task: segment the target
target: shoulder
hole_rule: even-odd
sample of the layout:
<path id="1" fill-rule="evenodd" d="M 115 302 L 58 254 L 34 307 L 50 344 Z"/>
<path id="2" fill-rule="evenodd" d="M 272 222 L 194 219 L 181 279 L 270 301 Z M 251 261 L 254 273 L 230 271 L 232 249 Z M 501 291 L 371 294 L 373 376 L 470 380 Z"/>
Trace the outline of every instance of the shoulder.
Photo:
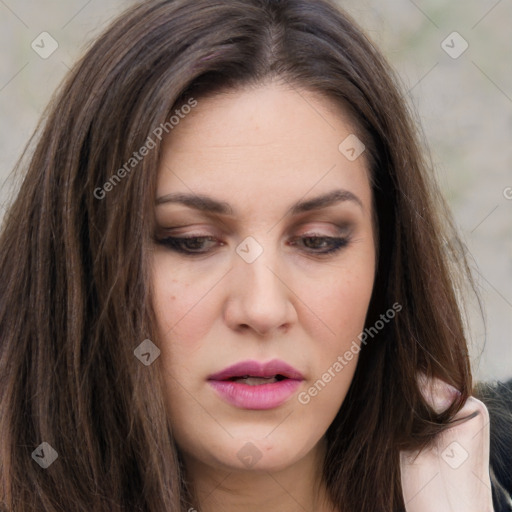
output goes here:
<path id="1" fill-rule="evenodd" d="M 488 410 L 490 422 L 490 459 L 489 464 L 494 506 L 495 512 L 507 512 L 512 511 L 512 378 L 505 383 L 501 382 L 492 383 L 481 382 L 476 385 L 473 393 L 475 397 L 484 403 Z"/>

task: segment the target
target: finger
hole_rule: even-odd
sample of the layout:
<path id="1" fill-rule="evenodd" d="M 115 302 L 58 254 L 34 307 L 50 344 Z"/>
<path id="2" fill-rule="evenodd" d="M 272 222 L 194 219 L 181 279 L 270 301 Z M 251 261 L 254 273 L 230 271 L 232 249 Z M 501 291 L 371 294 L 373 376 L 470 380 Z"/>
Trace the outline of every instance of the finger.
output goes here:
<path id="1" fill-rule="evenodd" d="M 418 455 L 418 452 L 401 452 L 400 457 L 403 493 L 407 512 L 492 512 L 492 496 L 488 465 L 489 457 L 489 417 L 487 409 L 483 403 L 471 396 L 456 416 L 454 420 L 475 414 L 471 419 L 456 424 L 439 435 L 430 446 Z M 437 406 L 445 405 L 446 397 L 437 399 Z"/>

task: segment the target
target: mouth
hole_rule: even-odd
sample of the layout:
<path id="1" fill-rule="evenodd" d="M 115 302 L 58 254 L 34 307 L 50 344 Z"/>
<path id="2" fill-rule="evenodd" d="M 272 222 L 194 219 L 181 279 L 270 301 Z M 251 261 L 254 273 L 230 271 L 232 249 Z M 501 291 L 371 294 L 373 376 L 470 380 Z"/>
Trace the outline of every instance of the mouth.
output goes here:
<path id="1" fill-rule="evenodd" d="M 286 379 L 301 380 L 305 379 L 298 370 L 281 360 L 274 359 L 266 363 L 261 363 L 257 361 L 243 361 L 230 366 L 221 371 L 209 376 L 207 380 L 222 381 L 236 381 L 242 379 L 254 379 L 254 384 L 248 383 L 250 385 L 265 384 L 274 379 L 273 382 L 280 381 Z"/>
<path id="2" fill-rule="evenodd" d="M 232 377 L 226 380 L 233 382 L 237 382 L 245 384 L 251 386 L 255 386 L 265 384 L 269 384 L 282 381 L 288 378 L 282 375 L 278 374 L 277 375 L 266 377 L 260 377 L 248 375 L 241 377 Z"/>
<path id="3" fill-rule="evenodd" d="M 238 363 L 208 377 L 208 382 L 222 399 L 232 405 L 239 408 L 256 410 L 273 409 L 281 405 L 290 398 L 304 379 L 300 372 L 283 361 L 273 360 L 267 363 L 260 363 L 256 361 L 246 361 Z"/>

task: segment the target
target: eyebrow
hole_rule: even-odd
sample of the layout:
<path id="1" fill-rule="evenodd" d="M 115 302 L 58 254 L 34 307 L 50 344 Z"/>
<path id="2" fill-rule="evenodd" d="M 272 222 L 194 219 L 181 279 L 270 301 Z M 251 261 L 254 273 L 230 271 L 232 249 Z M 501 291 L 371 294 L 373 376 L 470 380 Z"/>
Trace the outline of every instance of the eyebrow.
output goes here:
<path id="1" fill-rule="evenodd" d="M 232 216 L 234 215 L 232 207 L 226 202 L 214 199 L 205 195 L 197 194 L 175 193 L 170 193 L 156 199 L 156 206 L 171 203 L 176 203 L 184 205 L 188 207 L 209 213 Z M 308 200 L 300 200 L 291 206 L 289 210 L 291 215 L 295 215 L 306 212 L 326 208 L 342 202 L 352 202 L 356 204 L 364 210 L 362 202 L 356 195 L 347 190 L 342 189 L 338 189 Z"/>

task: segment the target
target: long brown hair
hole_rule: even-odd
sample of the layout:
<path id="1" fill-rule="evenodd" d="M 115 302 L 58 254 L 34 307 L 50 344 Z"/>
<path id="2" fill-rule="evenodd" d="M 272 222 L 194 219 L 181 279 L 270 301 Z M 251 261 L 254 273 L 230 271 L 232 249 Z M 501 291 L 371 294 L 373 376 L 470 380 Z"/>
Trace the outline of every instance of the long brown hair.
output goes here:
<path id="1" fill-rule="evenodd" d="M 147 367 L 134 358 L 133 350 L 146 338 L 156 340 L 149 279 L 155 186 L 160 143 L 154 129 L 165 124 L 178 107 L 217 92 L 276 78 L 295 88 L 318 92 L 336 102 L 351 116 L 367 148 L 379 237 L 377 276 L 367 318 L 368 327 L 397 302 L 403 310 L 362 348 L 353 382 L 338 415 L 327 432 L 328 449 L 323 470 L 331 498 L 344 512 L 404 510 L 399 471 L 399 449 L 422 447 L 445 427 L 470 393 L 472 384 L 461 311 L 456 299 L 457 275 L 453 270 L 455 259 L 464 264 L 443 202 L 433 180 L 415 126 L 392 70 L 354 22 L 329 0 L 149 0 L 129 9 L 104 32 L 75 66 L 53 100 L 40 127 L 19 194 L 5 216 L 0 245 L 0 495 L 9 511 L 179 511 L 193 505 L 179 454 L 165 411 L 159 362 Z M 462 393 L 445 414 L 438 415 L 425 403 L 415 379 L 419 370 L 453 384 Z M 55 448 L 59 458 L 44 470 L 30 456 L 43 441 Z M 155 147 L 133 167 L 126 165 L 151 136 Z"/>

